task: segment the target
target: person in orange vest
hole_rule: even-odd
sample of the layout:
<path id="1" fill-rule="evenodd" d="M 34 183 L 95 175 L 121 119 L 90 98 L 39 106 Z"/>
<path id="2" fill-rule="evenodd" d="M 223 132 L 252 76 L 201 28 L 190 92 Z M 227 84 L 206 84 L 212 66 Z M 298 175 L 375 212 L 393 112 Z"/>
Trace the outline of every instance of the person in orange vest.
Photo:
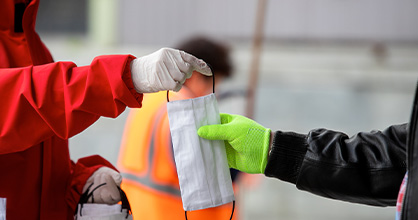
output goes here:
<path id="1" fill-rule="evenodd" d="M 161 92 L 148 95 L 143 100 L 144 106 L 140 109 L 132 109 L 128 117 L 121 145 L 120 153 L 117 165 L 123 176 L 122 188 L 126 193 L 130 202 L 134 219 L 150 219 L 155 220 L 164 219 L 185 219 L 185 214 L 182 205 L 170 134 L 166 105 L 167 101 L 167 92 Z M 231 75 L 232 67 L 230 61 L 228 48 L 224 45 L 209 39 L 201 37 L 195 37 L 181 43 L 177 48 L 198 57 L 211 65 L 215 76 L 215 85 Z M 212 93 L 212 77 L 200 76 L 202 74 L 195 74 L 186 81 L 182 89 L 177 93 L 169 93 L 170 100 L 188 99 L 206 95 Z M 229 219 L 232 211 L 232 204 L 227 204 L 218 207 L 188 212 L 188 219 L 197 219 L 201 220 L 210 219 Z M 233 179 L 238 171 L 231 171 Z M 236 211 L 233 219 L 238 219 Z"/>

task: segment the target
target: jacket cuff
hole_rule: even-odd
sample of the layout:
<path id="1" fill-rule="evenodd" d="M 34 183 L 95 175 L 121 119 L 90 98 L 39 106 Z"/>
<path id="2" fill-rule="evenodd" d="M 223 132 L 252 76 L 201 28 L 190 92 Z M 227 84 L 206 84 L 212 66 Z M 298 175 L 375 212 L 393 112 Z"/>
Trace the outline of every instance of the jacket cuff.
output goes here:
<path id="1" fill-rule="evenodd" d="M 275 131 L 272 147 L 267 164 L 265 171 L 265 175 L 269 177 L 273 177 L 291 183 L 296 184 L 297 179 L 299 174 L 300 168 L 304 158 L 308 147 L 306 135 L 299 134 L 292 132 L 287 132 Z"/>
<path id="2" fill-rule="evenodd" d="M 133 83 L 131 69 L 131 62 L 136 58 L 132 56 L 130 56 L 127 61 L 125 69 L 123 73 L 122 78 L 129 90 L 138 102 L 140 105 L 141 108 L 142 106 L 143 94 L 136 91 Z"/>

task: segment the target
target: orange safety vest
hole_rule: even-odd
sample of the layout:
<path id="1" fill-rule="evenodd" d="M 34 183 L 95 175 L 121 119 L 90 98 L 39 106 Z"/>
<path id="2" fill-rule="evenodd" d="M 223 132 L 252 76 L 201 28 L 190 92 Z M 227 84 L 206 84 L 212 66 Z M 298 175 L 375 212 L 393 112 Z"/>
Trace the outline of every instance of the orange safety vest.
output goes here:
<path id="1" fill-rule="evenodd" d="M 123 178 L 122 187 L 126 193 L 130 202 L 134 219 L 140 220 L 145 219 L 157 220 L 161 219 L 180 220 L 184 220 L 185 216 L 180 195 L 179 184 L 175 165 L 166 106 L 167 100 L 165 92 L 144 95 L 143 104 L 141 109 L 132 109 L 128 117 L 123 137 L 118 163 L 118 168 L 122 174 Z M 187 212 L 188 219 L 210 220 L 217 219 L 229 219 L 232 211 L 232 203 L 217 207 L 195 211 Z M 170 93 L 170 100 L 193 98 L 184 86 L 180 93 Z M 235 210 L 233 219 L 237 219 L 237 210 Z"/>

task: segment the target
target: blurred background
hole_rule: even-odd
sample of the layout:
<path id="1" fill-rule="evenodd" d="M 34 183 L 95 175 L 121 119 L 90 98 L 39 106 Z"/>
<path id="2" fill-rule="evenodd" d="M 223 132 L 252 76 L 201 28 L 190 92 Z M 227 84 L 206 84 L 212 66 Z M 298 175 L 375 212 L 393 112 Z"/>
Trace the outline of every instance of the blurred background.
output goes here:
<path id="1" fill-rule="evenodd" d="M 203 0 L 199 1 L 189 0 L 41 0 L 36 28 L 56 61 L 69 60 L 81 65 L 88 65 L 95 56 L 106 54 L 132 54 L 139 57 L 153 52 L 162 47 L 171 47 L 182 40 L 197 35 L 207 36 L 224 42 L 230 46 L 234 67 L 234 77 L 221 85 L 220 94 L 231 94 L 218 101 L 222 112 L 245 114 L 247 99 L 244 92 L 250 87 L 255 88 L 254 119 L 264 126 L 272 129 L 305 133 L 312 129 L 321 127 L 342 131 L 352 135 L 359 131 L 366 131 L 385 128 L 389 125 L 408 122 L 410 114 L 418 73 L 418 0 L 375 0 L 353 1 L 331 0 L 265 0 L 265 9 L 257 13 L 261 0 Z M 337 219 L 394 219 L 395 209 L 359 205 L 322 198 L 297 190 L 295 186 L 259 175 L 242 179 L 237 197 L 240 219 L 292 219 L 296 220 Z M 123 129 L 128 111 L 126 111 L 116 119 L 103 118 L 82 133 L 69 140 L 72 160 L 91 154 L 99 154 L 116 164 Z M 260 32 L 260 54 L 254 52 L 254 38 L 257 27 Z M 259 80 L 249 80 L 254 65 Z"/>

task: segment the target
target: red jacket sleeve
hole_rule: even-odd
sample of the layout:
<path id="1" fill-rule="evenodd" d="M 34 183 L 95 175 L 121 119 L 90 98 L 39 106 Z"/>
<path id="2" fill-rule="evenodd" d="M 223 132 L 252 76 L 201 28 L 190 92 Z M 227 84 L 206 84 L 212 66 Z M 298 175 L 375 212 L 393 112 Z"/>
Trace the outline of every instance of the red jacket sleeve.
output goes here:
<path id="1" fill-rule="evenodd" d="M 67 139 L 82 131 L 92 124 L 101 116 L 116 117 L 124 111 L 126 107 L 141 107 L 142 95 L 135 92 L 130 77 L 130 61 L 135 57 L 127 55 L 110 55 L 95 58 L 91 65 L 78 67 L 73 62 L 58 62 L 44 65 L 19 68 L 0 69 L 0 98 L 2 103 L 0 109 L 0 154 L 22 151 L 55 135 L 63 139 Z"/>

